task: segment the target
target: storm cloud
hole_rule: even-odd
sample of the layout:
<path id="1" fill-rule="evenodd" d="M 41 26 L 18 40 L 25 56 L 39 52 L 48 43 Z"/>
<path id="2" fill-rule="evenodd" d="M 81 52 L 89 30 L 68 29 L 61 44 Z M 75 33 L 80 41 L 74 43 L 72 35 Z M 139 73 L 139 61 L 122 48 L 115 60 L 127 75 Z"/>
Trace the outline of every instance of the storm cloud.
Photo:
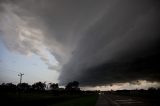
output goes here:
<path id="1" fill-rule="evenodd" d="M 160 2 L 155 0 L 140 0 L 142 1 L 134 0 L 130 1 L 126 0 L 121 1 L 117 0 L 87 0 L 83 1 L 81 0 L 69 0 L 65 1 L 57 0 L 25 0 L 21 1 L 15 0 L 11 2 L 1 0 L 0 5 L 0 29 L 2 37 L 1 38 L 10 51 L 15 51 L 24 55 L 35 54 L 39 56 L 48 66 L 49 69 L 57 70 L 60 73 L 59 78 L 59 83 L 63 85 L 71 81 L 75 80 L 79 81 L 82 86 L 89 86 L 104 85 L 121 82 L 131 82 L 137 80 L 160 81 L 160 61 L 160 42 Z M 49 63 L 49 55 L 52 55 L 57 62 L 53 64 Z"/>

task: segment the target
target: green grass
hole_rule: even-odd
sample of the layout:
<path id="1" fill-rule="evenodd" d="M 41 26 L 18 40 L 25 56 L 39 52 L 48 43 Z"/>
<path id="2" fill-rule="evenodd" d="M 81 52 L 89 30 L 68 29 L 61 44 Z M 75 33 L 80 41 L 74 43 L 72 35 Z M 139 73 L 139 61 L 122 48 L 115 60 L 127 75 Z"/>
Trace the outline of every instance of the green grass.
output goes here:
<path id="1" fill-rule="evenodd" d="M 2 105 L 3 106 L 9 106 L 13 105 L 20 106 L 94 106 L 97 100 L 98 95 L 67 95 L 55 96 L 51 94 L 43 93 L 35 93 L 29 94 L 23 93 L 19 94 L 15 93 L 0 93 L 0 98 L 2 101 L 1 103 L 0 101 L 0 106 Z M 10 102 L 5 102 L 8 101 Z"/>
<path id="2" fill-rule="evenodd" d="M 97 99 L 98 96 L 96 95 L 91 95 L 89 96 L 84 96 L 77 98 L 69 100 L 59 103 L 51 105 L 48 106 L 95 106 Z"/>

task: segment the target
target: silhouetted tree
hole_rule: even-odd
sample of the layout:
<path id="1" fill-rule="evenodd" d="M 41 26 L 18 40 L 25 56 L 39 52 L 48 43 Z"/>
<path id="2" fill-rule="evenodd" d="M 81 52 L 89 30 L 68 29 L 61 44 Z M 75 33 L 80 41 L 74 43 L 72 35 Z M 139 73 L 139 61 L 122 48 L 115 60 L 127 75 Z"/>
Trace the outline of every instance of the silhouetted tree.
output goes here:
<path id="1" fill-rule="evenodd" d="M 34 83 L 32 86 L 33 89 L 36 90 L 41 90 L 39 91 L 45 90 L 46 84 L 41 82 L 36 82 L 38 83 Z"/>
<path id="2" fill-rule="evenodd" d="M 18 89 L 24 91 L 29 91 L 31 87 L 28 83 L 19 83 L 17 86 Z"/>
<path id="3" fill-rule="evenodd" d="M 16 85 L 15 85 L 11 83 L 5 83 L 7 84 L 3 83 L 0 87 L 1 91 L 15 91 L 16 89 Z"/>
<path id="4" fill-rule="evenodd" d="M 68 90 L 80 90 L 79 87 L 79 82 L 75 81 L 71 82 L 69 82 L 66 87 L 65 89 Z"/>
<path id="5" fill-rule="evenodd" d="M 51 90 L 57 90 L 59 88 L 58 83 L 50 83 L 50 86 Z"/>

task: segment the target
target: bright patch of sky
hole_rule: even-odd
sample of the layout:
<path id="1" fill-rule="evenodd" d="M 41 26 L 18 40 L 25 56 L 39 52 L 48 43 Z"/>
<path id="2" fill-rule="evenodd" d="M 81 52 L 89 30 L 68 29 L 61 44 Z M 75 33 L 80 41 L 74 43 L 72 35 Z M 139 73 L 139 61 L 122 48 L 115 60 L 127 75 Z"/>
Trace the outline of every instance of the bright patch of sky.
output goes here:
<path id="1" fill-rule="evenodd" d="M 123 83 L 116 83 L 111 85 L 101 86 L 87 87 L 81 87 L 82 90 L 99 90 L 103 91 L 116 90 L 122 90 L 126 89 L 127 90 L 144 89 L 146 90 L 152 87 L 159 88 L 160 87 L 160 83 L 158 82 L 152 82 L 144 80 L 137 80 L 137 81 L 130 83 L 129 82 Z"/>
<path id="2" fill-rule="evenodd" d="M 40 57 L 34 54 L 30 55 L 31 56 L 22 55 L 16 52 L 12 52 L 8 51 L 8 50 L 3 44 L 1 40 L 0 43 L 0 51 L 1 49 L 0 58 L 0 83 L 6 82 L 5 83 L 9 82 L 16 83 L 16 84 L 20 82 L 19 81 L 18 73 L 24 73 L 23 80 L 23 82 L 29 83 L 31 84 L 35 82 L 40 81 L 45 82 L 43 81 L 50 82 L 58 82 L 57 78 L 58 78 L 59 73 L 56 71 L 48 69 L 48 67 L 40 58 Z M 49 54 L 50 62 L 54 63 L 54 57 L 50 55 Z"/>

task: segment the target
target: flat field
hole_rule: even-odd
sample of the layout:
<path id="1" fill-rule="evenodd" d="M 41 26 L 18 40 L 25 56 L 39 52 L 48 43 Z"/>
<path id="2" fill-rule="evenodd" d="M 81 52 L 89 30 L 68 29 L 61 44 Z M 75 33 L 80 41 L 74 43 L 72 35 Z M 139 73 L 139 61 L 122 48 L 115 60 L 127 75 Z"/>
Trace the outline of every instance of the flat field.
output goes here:
<path id="1" fill-rule="evenodd" d="M 90 95 L 67 95 L 55 96 L 51 94 L 47 93 L 34 93 L 30 94 L 22 93 L 20 94 L 16 93 L 12 93 L 14 92 L 10 93 L 9 92 L 7 93 L 0 93 L 0 97 L 1 103 L 0 101 L 0 106 L 95 106 L 98 96 L 99 95 L 94 94 Z"/>

